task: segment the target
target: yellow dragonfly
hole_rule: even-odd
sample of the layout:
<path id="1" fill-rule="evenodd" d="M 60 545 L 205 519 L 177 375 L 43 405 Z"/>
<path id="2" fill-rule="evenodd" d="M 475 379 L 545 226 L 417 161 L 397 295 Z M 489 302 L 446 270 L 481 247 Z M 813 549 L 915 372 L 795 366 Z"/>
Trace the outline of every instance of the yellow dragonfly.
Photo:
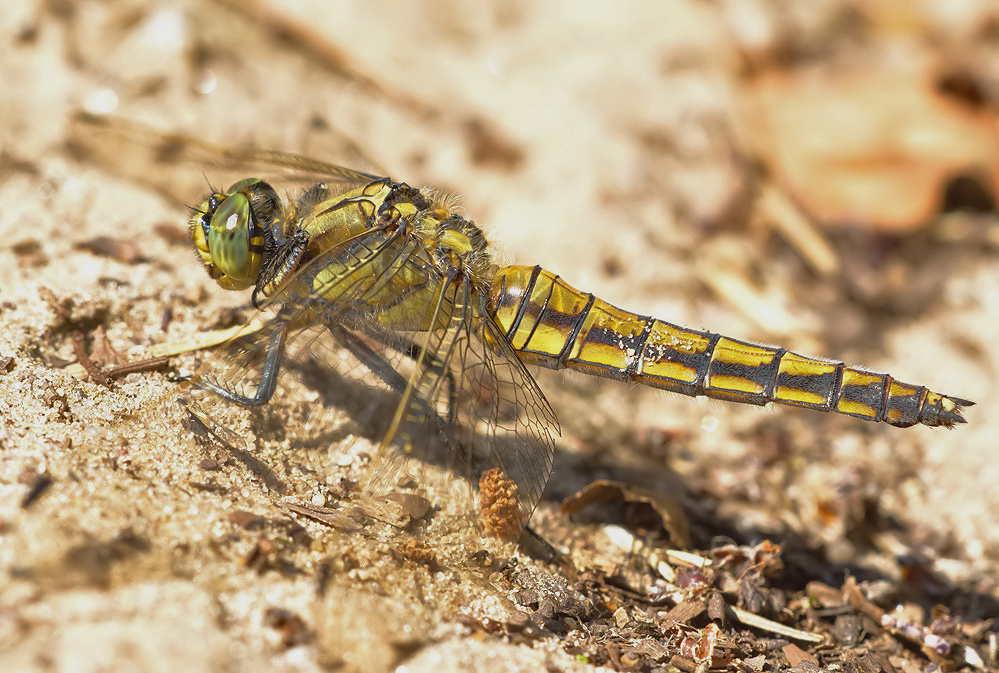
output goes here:
<path id="1" fill-rule="evenodd" d="M 525 364 L 578 371 L 679 393 L 757 405 L 774 403 L 842 414 L 904 428 L 918 424 L 949 427 L 966 422 L 960 411 L 973 403 L 859 367 L 685 327 L 617 308 L 538 266 L 497 266 L 481 228 L 456 211 L 448 197 L 395 180 L 290 154 L 229 151 L 229 159 L 307 177 L 313 183 L 286 202 L 266 180 L 252 176 L 211 192 L 190 217 L 190 237 L 209 276 L 226 290 L 252 290 L 252 304 L 266 313 L 262 328 L 234 337 L 193 378 L 201 388 L 240 406 L 262 406 L 272 400 L 284 369 L 335 371 L 367 388 L 376 385 L 390 397 L 394 410 L 363 489 L 370 494 L 424 489 L 431 479 L 425 465 L 441 466 L 433 494 L 438 503 L 472 495 L 479 498 L 479 517 L 488 533 L 514 539 L 528 520 L 549 478 L 559 426 L 552 410 Z"/>

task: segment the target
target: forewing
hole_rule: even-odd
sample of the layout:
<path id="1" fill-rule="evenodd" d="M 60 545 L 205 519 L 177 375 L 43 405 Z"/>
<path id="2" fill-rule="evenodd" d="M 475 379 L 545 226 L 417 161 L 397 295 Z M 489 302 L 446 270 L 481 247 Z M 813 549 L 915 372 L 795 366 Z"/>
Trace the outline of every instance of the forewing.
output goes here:
<path id="1" fill-rule="evenodd" d="M 525 525 L 547 485 L 553 465 L 556 438 L 560 431 L 555 414 L 534 378 L 526 368 L 488 312 L 482 297 L 477 297 L 476 306 L 477 313 L 462 364 L 464 387 L 479 394 L 467 396 L 467 414 L 476 416 L 484 425 L 480 433 L 489 450 L 493 463 L 490 467 L 498 469 L 518 487 L 519 505 Z"/>
<path id="2" fill-rule="evenodd" d="M 485 310 L 484 301 L 469 281 L 446 282 L 430 309 L 436 329 L 408 336 L 408 343 L 417 347 L 405 356 L 415 366 L 408 377 L 408 400 L 402 400 L 394 443 L 384 447 L 367 489 L 373 493 L 401 482 L 420 482 L 440 513 L 477 523 L 488 535 L 515 540 L 530 517 L 550 476 L 558 427 L 555 416 L 539 388 Z M 399 371 L 405 367 L 398 355 L 385 357 Z M 405 351 L 404 342 L 387 351 Z"/>
<path id="3" fill-rule="evenodd" d="M 265 177 L 277 189 L 309 186 L 316 181 L 334 182 L 349 187 L 359 186 L 378 179 L 377 175 L 295 154 L 248 148 L 224 147 L 182 134 L 163 132 L 135 121 L 109 115 L 101 116 L 78 112 L 70 119 L 69 147 L 79 157 L 97 164 L 111 172 L 147 185 L 181 203 L 190 203 L 191 195 L 206 191 L 205 176 L 221 188 L 247 177 Z M 347 137 L 341 136 L 336 152 L 337 158 L 377 173 L 384 171 Z"/>

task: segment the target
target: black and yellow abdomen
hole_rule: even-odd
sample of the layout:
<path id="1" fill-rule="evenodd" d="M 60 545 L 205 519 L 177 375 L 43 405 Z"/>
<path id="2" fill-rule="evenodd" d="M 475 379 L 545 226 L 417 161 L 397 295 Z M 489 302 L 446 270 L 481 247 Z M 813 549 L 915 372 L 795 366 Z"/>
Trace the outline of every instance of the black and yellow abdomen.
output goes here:
<path id="1" fill-rule="evenodd" d="M 803 355 L 780 348 L 733 339 L 715 333 L 694 330 L 623 310 L 566 284 L 556 275 L 537 266 L 512 266 L 499 270 L 492 283 L 492 315 L 524 361 L 554 369 L 568 368 L 595 375 L 622 380 L 630 380 L 677 393 L 759 405 L 771 402 L 839 413 L 901 427 L 916 425 L 947 426 L 965 422 L 959 411 L 972 402 L 931 392 L 927 387 L 904 383 L 884 374 L 830 360 Z"/>

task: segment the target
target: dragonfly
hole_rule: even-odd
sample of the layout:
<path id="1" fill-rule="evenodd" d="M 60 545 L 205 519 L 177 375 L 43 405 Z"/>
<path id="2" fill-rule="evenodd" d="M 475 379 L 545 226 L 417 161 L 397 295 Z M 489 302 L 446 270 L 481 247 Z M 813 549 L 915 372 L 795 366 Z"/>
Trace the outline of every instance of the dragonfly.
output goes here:
<path id="1" fill-rule="evenodd" d="M 371 495 L 411 489 L 453 506 L 471 498 L 479 526 L 494 537 L 516 539 L 530 518 L 550 477 L 559 427 L 556 416 L 527 366 L 570 370 L 683 394 L 756 405 L 776 404 L 837 413 L 903 428 L 918 425 L 950 427 L 966 422 L 961 411 L 974 403 L 865 368 L 687 327 L 622 309 L 571 285 L 551 271 L 535 265 L 499 266 L 480 227 L 457 210 L 451 197 L 390 178 L 292 154 L 228 150 L 228 157 L 264 170 L 304 176 L 303 187 L 284 199 L 267 179 L 252 176 L 211 191 L 194 210 L 189 222 L 190 239 L 208 276 L 225 290 L 249 291 L 263 326 L 229 340 L 192 378 L 202 391 L 240 407 L 261 407 L 272 401 L 286 370 L 337 372 L 366 390 L 377 387 L 389 396 L 390 417 L 361 491 Z"/>

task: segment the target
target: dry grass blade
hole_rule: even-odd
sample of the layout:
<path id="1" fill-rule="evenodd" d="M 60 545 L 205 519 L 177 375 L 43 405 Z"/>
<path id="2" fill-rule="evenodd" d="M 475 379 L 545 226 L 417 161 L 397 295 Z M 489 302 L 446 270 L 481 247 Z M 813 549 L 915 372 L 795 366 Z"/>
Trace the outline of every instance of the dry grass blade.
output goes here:
<path id="1" fill-rule="evenodd" d="M 131 372 L 140 365 L 145 365 L 142 369 L 151 368 L 150 362 L 159 365 L 167 358 L 189 352 L 206 349 L 222 344 L 239 335 L 245 335 L 254 333 L 262 329 L 266 323 L 259 317 L 254 317 L 247 324 L 231 328 L 201 333 L 188 338 L 153 346 L 149 350 L 150 357 L 140 362 L 127 364 L 116 368 L 105 376 L 121 376 Z M 81 358 L 81 363 L 74 363 L 62 368 L 62 371 L 78 378 L 83 378 L 91 373 Z"/>
<path id="2" fill-rule="evenodd" d="M 832 277 L 839 273 L 841 265 L 837 253 L 821 230 L 813 222 L 789 197 L 770 182 L 765 182 L 761 187 L 760 202 L 761 214 L 765 216 L 769 225 L 791 246 L 819 277 Z"/>
<path id="3" fill-rule="evenodd" d="M 825 640 L 825 636 L 795 629 L 734 606 L 728 606 L 734 617 L 746 625 L 797 640 L 814 643 L 820 643 Z"/>

